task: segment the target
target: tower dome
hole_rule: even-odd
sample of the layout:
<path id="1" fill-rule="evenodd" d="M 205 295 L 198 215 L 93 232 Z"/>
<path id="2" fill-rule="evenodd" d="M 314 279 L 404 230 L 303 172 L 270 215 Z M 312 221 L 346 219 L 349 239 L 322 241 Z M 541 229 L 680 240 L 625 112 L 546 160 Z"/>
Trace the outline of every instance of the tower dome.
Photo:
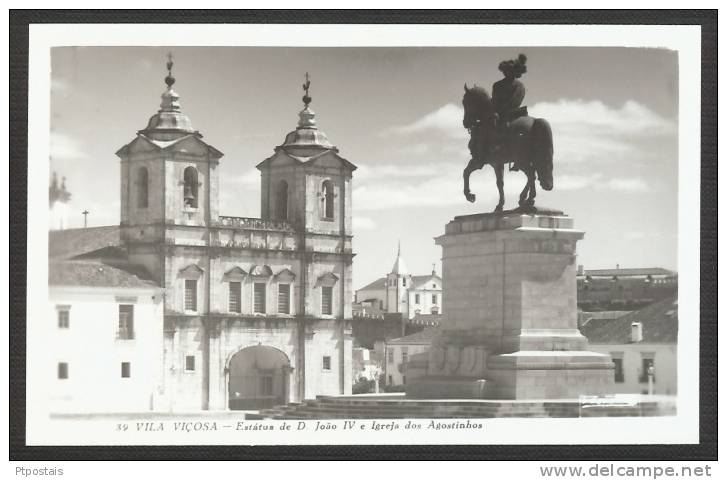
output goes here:
<path id="1" fill-rule="evenodd" d="M 167 65 L 168 74 L 165 80 L 167 87 L 166 91 L 161 96 L 162 100 L 159 111 L 149 119 L 147 127 L 139 132 L 150 138 L 163 141 L 176 139 L 189 134 L 199 134 L 193 129 L 190 118 L 180 111 L 179 96 L 172 88 L 175 82 L 172 72 L 173 62 L 170 53 Z"/>
<path id="2" fill-rule="evenodd" d="M 330 142 L 325 133 L 319 130 L 316 124 L 315 113 L 309 106 L 312 100 L 309 94 L 310 82 L 308 73 L 306 73 L 306 82 L 302 85 L 306 95 L 302 97 L 304 104 L 304 108 L 299 114 L 299 121 L 296 129 L 287 134 L 284 142 L 276 149 L 283 149 L 288 153 L 295 156 L 308 157 L 321 153 L 328 150 L 338 151 L 336 147 Z"/>

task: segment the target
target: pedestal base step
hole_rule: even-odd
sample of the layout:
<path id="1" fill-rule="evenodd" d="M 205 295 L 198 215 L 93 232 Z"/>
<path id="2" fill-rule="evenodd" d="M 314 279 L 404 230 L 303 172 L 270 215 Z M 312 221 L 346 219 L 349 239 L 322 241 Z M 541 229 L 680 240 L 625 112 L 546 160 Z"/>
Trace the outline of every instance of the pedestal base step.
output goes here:
<path id="1" fill-rule="evenodd" d="M 406 385 L 406 394 L 407 398 L 424 399 L 447 398 L 470 399 L 481 399 L 485 398 L 485 388 L 486 380 L 468 377 L 432 376 L 425 376 L 413 380 Z"/>

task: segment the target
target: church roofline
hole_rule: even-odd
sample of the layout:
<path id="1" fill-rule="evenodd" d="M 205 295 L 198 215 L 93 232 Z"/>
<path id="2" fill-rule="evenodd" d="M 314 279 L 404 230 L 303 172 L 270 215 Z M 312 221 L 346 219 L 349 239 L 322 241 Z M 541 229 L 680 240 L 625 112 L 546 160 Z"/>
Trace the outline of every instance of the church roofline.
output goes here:
<path id="1" fill-rule="evenodd" d="M 316 160 L 330 153 L 346 167 L 351 172 L 355 171 L 358 167 L 340 155 L 338 154 L 338 150 L 326 150 L 309 157 L 303 157 L 294 155 L 290 153 L 283 147 L 276 147 L 274 154 L 268 157 L 255 166 L 257 169 L 262 171 L 266 166 L 276 158 L 279 153 L 285 154 L 283 155 L 294 160 L 300 165 L 305 167 L 314 165 Z"/>

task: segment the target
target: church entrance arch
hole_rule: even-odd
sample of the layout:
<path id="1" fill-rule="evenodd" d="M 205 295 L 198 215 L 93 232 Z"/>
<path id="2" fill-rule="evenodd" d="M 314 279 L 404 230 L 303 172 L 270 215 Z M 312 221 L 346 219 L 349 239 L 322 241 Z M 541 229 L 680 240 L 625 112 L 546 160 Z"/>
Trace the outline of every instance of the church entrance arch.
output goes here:
<path id="1" fill-rule="evenodd" d="M 281 351 L 273 347 L 259 345 L 241 349 L 230 358 L 228 364 L 228 405 L 230 410 L 256 410 L 288 403 L 289 391 L 290 363 L 288 357 Z"/>

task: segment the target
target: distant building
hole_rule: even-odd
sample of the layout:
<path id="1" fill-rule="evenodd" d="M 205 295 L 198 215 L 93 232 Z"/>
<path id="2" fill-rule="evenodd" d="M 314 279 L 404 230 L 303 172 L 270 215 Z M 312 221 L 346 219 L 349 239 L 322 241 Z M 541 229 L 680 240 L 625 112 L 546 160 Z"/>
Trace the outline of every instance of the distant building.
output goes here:
<path id="1" fill-rule="evenodd" d="M 66 180 L 64 176 L 59 187 L 58 183 L 57 174 L 54 171 L 49 189 L 49 230 L 60 230 L 68 228 L 68 215 L 71 193 L 66 190 Z"/>
<path id="2" fill-rule="evenodd" d="M 390 340 L 385 343 L 385 377 L 387 386 L 391 386 L 406 385 L 407 377 L 407 364 L 413 356 L 428 352 L 432 341 L 440 329 L 429 327 L 417 333 Z"/>
<path id="3" fill-rule="evenodd" d="M 676 294 L 678 287 L 678 273 L 662 268 L 626 268 L 585 270 L 579 265 L 577 277 L 577 297 L 578 307 L 585 311 L 615 310 L 622 311 L 629 311 L 644 307 L 659 300 L 670 297 Z"/>
<path id="4" fill-rule="evenodd" d="M 610 355 L 615 365 L 615 393 L 648 393 L 648 367 L 654 367 L 654 393 L 658 394 L 673 395 L 677 394 L 677 350 L 678 328 L 678 302 L 675 295 L 639 310 L 617 318 L 603 318 L 595 317 L 587 320 L 580 327 L 581 333 L 589 339 L 589 350 Z"/>
<path id="5" fill-rule="evenodd" d="M 371 349 L 379 342 L 383 342 L 421 331 L 425 328 L 438 326 L 441 322 L 442 314 L 430 315 L 417 314 L 412 318 L 406 318 L 400 313 L 389 313 L 378 308 L 378 301 L 370 300 L 359 303 L 353 303 L 352 308 L 353 321 L 352 326 L 352 332 L 355 346 L 359 346 Z"/>
<path id="6" fill-rule="evenodd" d="M 435 315 L 443 313 L 442 300 L 443 283 L 441 278 L 434 269 L 427 275 L 411 275 L 408 271 L 399 247 L 396 259 L 390 273 L 384 277 L 380 278 L 356 291 L 355 303 L 367 302 L 388 313 L 401 313 L 406 319 L 411 319 L 418 315 Z"/>

